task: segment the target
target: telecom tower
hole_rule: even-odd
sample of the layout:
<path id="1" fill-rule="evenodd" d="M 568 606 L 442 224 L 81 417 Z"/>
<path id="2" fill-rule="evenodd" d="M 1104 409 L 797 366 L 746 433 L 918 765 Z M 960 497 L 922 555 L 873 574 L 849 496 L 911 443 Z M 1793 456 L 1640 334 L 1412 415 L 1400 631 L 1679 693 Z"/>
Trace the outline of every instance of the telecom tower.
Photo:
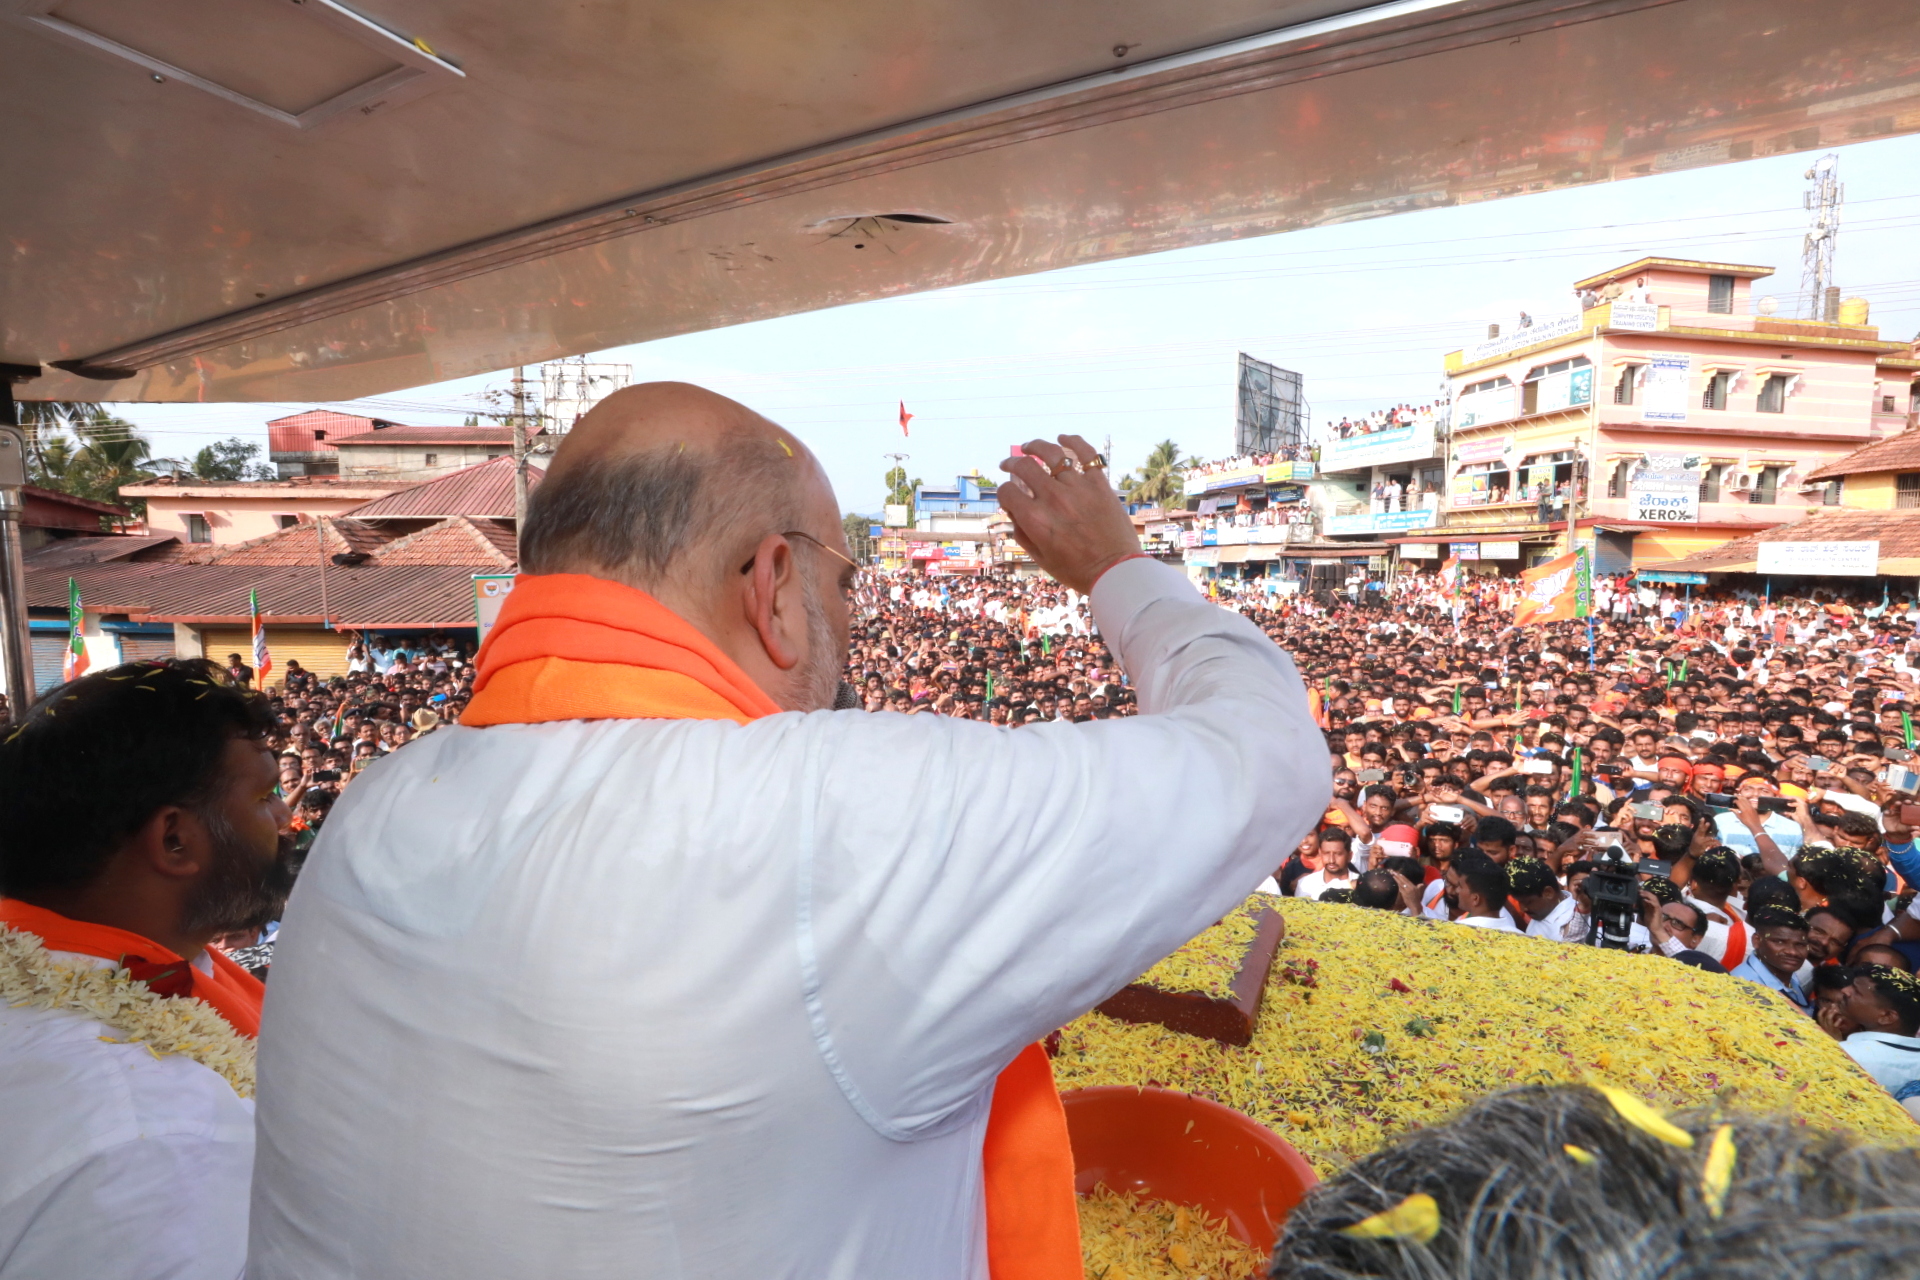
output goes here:
<path id="1" fill-rule="evenodd" d="M 1805 195 L 1805 206 L 1812 214 L 1803 245 L 1799 307 L 1798 313 L 1803 319 L 1837 320 L 1839 288 L 1834 282 L 1834 258 L 1844 189 L 1837 176 L 1838 153 L 1827 153 L 1804 175 L 1811 185 Z"/>
<path id="2" fill-rule="evenodd" d="M 583 355 L 548 362 L 540 368 L 544 429 L 550 435 L 564 434 L 589 410 L 607 395 L 630 384 L 633 366 L 623 364 L 589 363 Z"/>

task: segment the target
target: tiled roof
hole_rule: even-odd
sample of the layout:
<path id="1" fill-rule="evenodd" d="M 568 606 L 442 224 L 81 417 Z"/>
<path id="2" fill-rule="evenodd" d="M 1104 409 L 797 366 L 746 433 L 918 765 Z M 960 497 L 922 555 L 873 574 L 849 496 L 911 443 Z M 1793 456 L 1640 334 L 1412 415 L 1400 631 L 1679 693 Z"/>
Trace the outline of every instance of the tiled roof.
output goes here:
<path id="1" fill-rule="evenodd" d="M 184 545 L 172 541 L 138 557 L 145 563 L 268 567 L 317 566 L 323 558 L 333 565 L 333 557 L 361 552 L 382 564 L 465 566 L 479 572 L 513 567 L 518 549 L 510 523 L 455 517 L 435 522 L 404 520 L 373 522 L 341 518 L 297 525 L 245 542 L 221 545 Z"/>
<path id="2" fill-rule="evenodd" d="M 243 624 L 248 618 L 248 590 L 257 591 L 264 619 L 270 624 L 319 624 L 325 618 L 341 629 L 389 626 L 473 626 L 473 566 L 385 566 L 376 562 L 352 567 L 328 566 L 323 575 L 319 566 L 162 565 L 118 562 L 109 564 L 28 570 L 26 595 L 29 609 L 65 612 L 69 575 L 78 582 L 87 609 L 129 614 L 136 620 L 206 624 Z"/>
<path id="3" fill-rule="evenodd" d="M 56 539 L 24 553 L 23 562 L 27 569 L 48 569 L 125 560 L 137 554 L 177 542 L 177 535 L 160 534 L 81 537 Z"/>
<path id="4" fill-rule="evenodd" d="M 1870 444 L 1808 473 L 1808 482 L 1864 473 L 1903 470 L 1920 470 L 1920 429 L 1910 429 L 1902 433 Z"/>
<path id="5" fill-rule="evenodd" d="M 451 425 L 443 426 L 399 426 L 395 425 L 359 434 L 340 441 L 339 445 L 349 448 L 390 445 L 461 444 L 511 446 L 513 442 L 512 427 Z"/>
<path id="6" fill-rule="evenodd" d="M 341 513 L 357 519 L 436 518 L 459 516 L 511 519 L 514 515 L 514 459 L 504 456 L 456 471 L 431 481 L 406 488 Z M 528 477 L 529 492 L 538 485 L 544 473 L 537 467 L 530 467 Z"/>
<path id="7" fill-rule="evenodd" d="M 503 550 L 488 533 L 467 517 L 452 517 L 389 543 L 375 553 L 377 561 L 384 565 L 407 565 L 414 564 L 486 566 L 498 569 L 509 569 L 516 563 L 513 549 Z"/>

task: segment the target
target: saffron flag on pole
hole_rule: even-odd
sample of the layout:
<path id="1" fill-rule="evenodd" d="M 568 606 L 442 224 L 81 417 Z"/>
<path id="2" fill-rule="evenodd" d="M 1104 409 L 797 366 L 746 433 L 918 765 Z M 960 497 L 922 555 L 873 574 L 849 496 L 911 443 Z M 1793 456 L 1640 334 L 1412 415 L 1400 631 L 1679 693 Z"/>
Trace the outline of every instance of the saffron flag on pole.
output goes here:
<path id="1" fill-rule="evenodd" d="M 906 411 L 903 400 L 899 405 L 899 423 L 904 437 L 910 435 L 907 424 L 916 416 Z"/>
<path id="2" fill-rule="evenodd" d="M 1591 595 L 1586 553 L 1583 548 L 1523 572 L 1521 594 L 1515 605 L 1515 625 L 1529 625 L 1573 620 L 1589 616 Z"/>
<path id="3" fill-rule="evenodd" d="M 69 635 L 63 662 L 63 682 L 76 679 L 87 671 L 89 662 L 83 631 L 84 617 L 80 593 L 76 579 L 69 577 L 69 602 L 68 609 Z"/>
<path id="4" fill-rule="evenodd" d="M 265 689 L 268 675 L 272 669 L 272 661 L 264 631 L 256 591 L 251 589 L 249 593 L 252 639 L 252 659 L 256 672 L 255 679 L 257 688 Z"/>
<path id="5" fill-rule="evenodd" d="M 1443 562 L 1438 577 L 1439 584 L 1444 598 L 1450 601 L 1457 599 L 1459 592 L 1461 571 L 1459 560 L 1450 558 Z"/>

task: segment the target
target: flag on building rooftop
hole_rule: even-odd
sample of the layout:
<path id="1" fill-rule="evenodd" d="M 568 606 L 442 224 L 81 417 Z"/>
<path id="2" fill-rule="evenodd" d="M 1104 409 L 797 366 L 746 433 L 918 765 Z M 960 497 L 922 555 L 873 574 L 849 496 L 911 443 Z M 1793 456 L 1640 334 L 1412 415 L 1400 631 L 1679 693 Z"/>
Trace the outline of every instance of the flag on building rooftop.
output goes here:
<path id="1" fill-rule="evenodd" d="M 69 635 L 63 662 L 63 681 L 72 681 L 88 671 L 89 661 L 83 632 L 84 616 L 79 588 L 75 579 L 69 576 L 68 609 Z"/>
<path id="2" fill-rule="evenodd" d="M 257 598 L 257 591 L 249 589 L 249 598 L 252 644 L 252 659 L 255 670 L 255 688 L 265 689 L 267 677 L 272 668 L 272 661 L 265 634 Z"/>

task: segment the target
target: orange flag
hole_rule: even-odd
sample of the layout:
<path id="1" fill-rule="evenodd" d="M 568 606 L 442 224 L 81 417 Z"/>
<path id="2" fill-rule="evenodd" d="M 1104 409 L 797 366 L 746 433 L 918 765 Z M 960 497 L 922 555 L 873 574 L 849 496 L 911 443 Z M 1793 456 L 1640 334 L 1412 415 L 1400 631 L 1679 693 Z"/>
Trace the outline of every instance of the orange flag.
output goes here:
<path id="1" fill-rule="evenodd" d="M 1590 589 L 1584 550 L 1577 550 L 1522 573 L 1522 590 L 1515 607 L 1515 625 L 1528 625 L 1573 620 L 1589 615 Z"/>
<path id="2" fill-rule="evenodd" d="M 905 409 L 904 402 L 901 401 L 899 407 L 899 420 L 903 436 L 909 436 L 908 424 L 914 416 Z"/>

